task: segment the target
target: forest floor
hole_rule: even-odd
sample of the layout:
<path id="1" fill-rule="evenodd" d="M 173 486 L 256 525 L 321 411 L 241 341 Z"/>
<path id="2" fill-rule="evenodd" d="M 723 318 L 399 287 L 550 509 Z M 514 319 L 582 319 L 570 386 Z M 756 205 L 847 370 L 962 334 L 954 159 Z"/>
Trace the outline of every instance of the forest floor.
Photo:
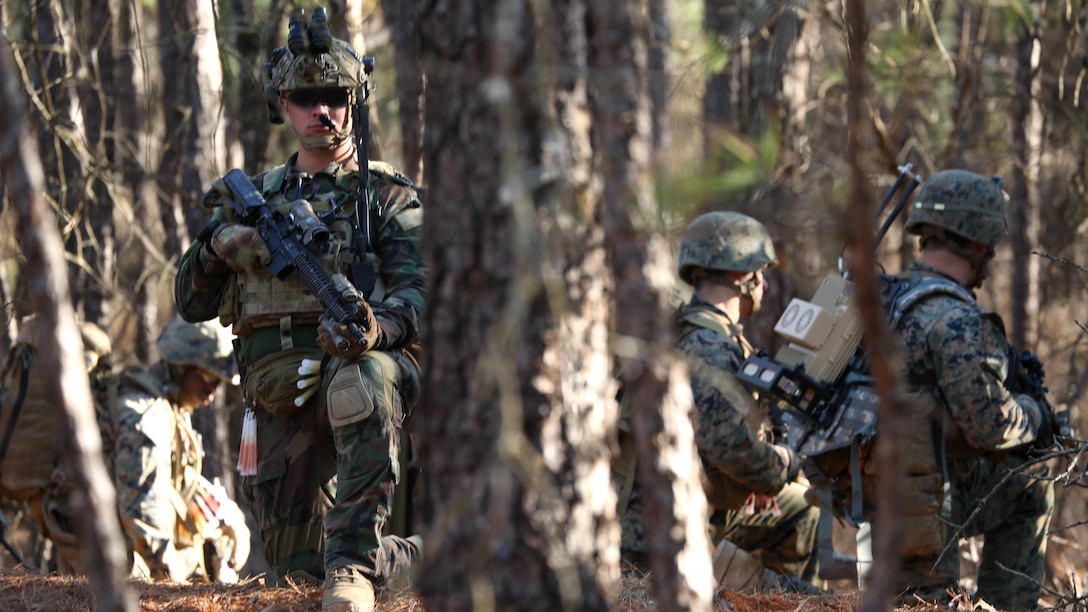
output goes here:
<path id="1" fill-rule="evenodd" d="M 150 583 L 134 582 L 133 587 L 139 594 L 140 612 L 302 612 L 319 611 L 321 607 L 321 587 L 310 585 L 270 587 L 261 576 L 234 585 L 210 584 Z M 82 612 L 95 610 L 94 597 L 85 579 L 41 573 L 17 568 L 0 571 L 0 609 L 9 612 L 53 611 Z M 859 594 L 855 590 L 824 596 L 808 596 L 780 593 L 748 595 L 732 592 L 721 593 L 716 610 L 737 612 L 780 611 L 850 612 L 857 609 Z M 637 612 L 656 609 L 649 591 L 649 581 L 628 578 L 625 582 L 617 609 L 621 612 Z M 377 612 L 419 612 L 425 609 L 421 599 L 409 591 L 379 593 Z M 966 602 L 947 608 L 922 603 L 894 608 L 898 611 L 937 612 L 944 610 L 994 610 L 987 605 Z"/>

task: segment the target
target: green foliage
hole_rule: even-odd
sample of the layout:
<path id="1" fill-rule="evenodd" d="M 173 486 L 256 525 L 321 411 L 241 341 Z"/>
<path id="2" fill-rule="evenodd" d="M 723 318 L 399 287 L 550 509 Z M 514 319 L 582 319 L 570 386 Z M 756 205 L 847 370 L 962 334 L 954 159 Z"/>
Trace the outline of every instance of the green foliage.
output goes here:
<path id="1" fill-rule="evenodd" d="M 728 66 L 731 55 L 729 49 L 718 40 L 709 40 L 703 66 L 705 78 L 722 73 Z"/>
<path id="2" fill-rule="evenodd" d="M 758 140 L 752 140 L 739 133 L 724 131 L 718 134 L 719 147 L 702 170 L 677 176 L 670 176 L 661 181 L 658 188 L 658 198 L 668 217 L 688 218 L 706 208 L 708 203 L 725 201 L 742 196 L 761 186 L 773 182 L 777 167 L 781 139 L 778 129 L 766 129 Z"/>

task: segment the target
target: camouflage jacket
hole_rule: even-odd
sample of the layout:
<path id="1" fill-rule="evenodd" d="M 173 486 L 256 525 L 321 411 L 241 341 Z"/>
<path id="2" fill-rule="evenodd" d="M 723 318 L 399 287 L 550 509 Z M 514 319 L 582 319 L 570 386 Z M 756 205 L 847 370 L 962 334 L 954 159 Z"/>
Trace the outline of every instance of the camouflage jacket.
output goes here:
<path id="1" fill-rule="evenodd" d="M 713 489 L 710 493 L 711 504 L 716 508 L 738 509 L 750 493 L 775 494 L 787 483 L 789 458 L 786 450 L 771 443 L 766 410 L 739 383 L 734 376 L 750 349 L 740 325 L 732 322 L 722 311 L 694 296 L 689 303 L 678 310 L 676 314 L 680 337 L 678 347 L 688 361 L 696 414 L 695 433 L 696 443 Z"/>
<path id="2" fill-rule="evenodd" d="M 356 219 L 361 234 L 366 235 L 370 250 L 376 258 L 379 278 L 385 290 L 379 300 L 367 295 L 381 331 L 377 350 L 404 349 L 417 339 L 424 304 L 425 274 L 418 250 L 422 219 L 421 205 L 411 181 L 384 162 L 371 161 L 368 214 Z M 218 315 L 223 324 L 235 323 L 226 304 L 242 281 L 222 262 L 209 262 L 200 241 L 195 241 L 181 258 L 175 284 L 175 300 L 179 314 L 188 321 L 208 320 Z M 330 165 L 312 177 L 296 170 L 293 155 L 285 164 L 253 178 L 254 183 L 273 209 L 298 197 L 316 195 L 312 202 L 317 212 L 334 207 L 346 210 L 359 179 L 354 162 Z M 261 329 L 237 331 L 240 341 L 238 356 L 241 363 L 248 364 L 281 349 L 279 326 L 270 324 Z M 214 210 L 213 222 L 231 223 L 238 221 L 231 209 L 224 206 L 223 195 L 213 187 L 204 198 L 204 207 Z M 293 345 L 316 347 L 317 321 L 306 320 L 292 328 Z M 355 252 L 356 261 L 362 262 L 371 254 Z M 308 194 L 300 185 L 308 185 L 317 192 Z M 293 274 L 282 282 L 292 281 Z"/>
<path id="3" fill-rule="evenodd" d="M 921 299 L 903 315 L 897 328 L 902 342 L 907 383 L 911 388 L 935 393 L 946 407 L 968 443 L 981 451 L 1005 450 L 1029 443 L 1035 438 L 1040 419 L 1036 409 L 1022 407 L 1003 385 L 1008 373 L 1007 342 L 1002 321 L 996 314 L 988 313 L 976 302 L 969 303 L 949 294 L 938 293 Z M 907 272 L 944 277 L 939 271 L 916 262 Z"/>
<path id="4" fill-rule="evenodd" d="M 137 566 L 146 565 L 151 578 L 189 579 L 195 567 L 192 554 L 184 549 L 192 549 L 198 542 L 194 538 L 192 526 L 187 524 L 188 504 L 196 474 L 200 474 L 203 451 L 200 440 L 191 425 L 188 412 L 180 408 L 171 398 L 171 389 L 177 389 L 170 380 L 165 363 L 161 362 L 146 371 L 128 370 L 118 375 L 115 405 L 114 441 L 109 461 L 117 494 L 122 526 L 130 547 L 138 557 Z"/>

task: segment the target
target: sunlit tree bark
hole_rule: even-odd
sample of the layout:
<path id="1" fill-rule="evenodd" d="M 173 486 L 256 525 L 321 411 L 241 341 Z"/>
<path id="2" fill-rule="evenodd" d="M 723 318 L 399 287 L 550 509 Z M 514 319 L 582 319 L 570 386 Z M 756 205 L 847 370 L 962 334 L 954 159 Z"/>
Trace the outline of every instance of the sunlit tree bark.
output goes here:
<path id="1" fill-rule="evenodd" d="M 37 357 L 45 371 L 55 372 L 58 384 L 45 389 L 50 404 L 56 406 L 61 433 L 60 444 L 70 452 L 61 453 L 67 459 L 66 472 L 74 476 L 71 514 L 76 520 L 76 532 L 93 545 L 87 547 L 90 585 L 95 596 L 97 609 L 110 612 L 137 610 L 136 599 L 126 580 L 129 568 L 116 511 L 114 488 L 104 466 L 84 358 L 78 339 L 80 334 L 70 301 L 57 222 L 41 195 L 44 189 L 44 174 L 34 142 L 26 132 L 23 121 L 7 121 L 0 130 L 0 171 L 16 211 L 23 252 L 26 258 L 25 272 L 32 280 L 28 285 L 27 297 L 40 325 Z M 0 95 L 0 115 L 11 119 L 25 116 L 25 100 L 6 35 L 0 35 L 0 73 L 2 80 Z"/>

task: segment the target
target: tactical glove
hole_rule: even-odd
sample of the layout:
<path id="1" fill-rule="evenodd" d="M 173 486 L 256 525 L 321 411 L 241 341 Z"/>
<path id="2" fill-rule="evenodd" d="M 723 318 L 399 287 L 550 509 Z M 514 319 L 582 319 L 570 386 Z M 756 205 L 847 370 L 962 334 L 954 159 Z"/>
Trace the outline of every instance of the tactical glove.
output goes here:
<path id="1" fill-rule="evenodd" d="M 355 337 L 346 324 L 336 322 L 326 315 L 321 316 L 317 340 L 320 347 L 326 352 L 332 356 L 347 360 L 352 360 L 360 357 L 376 344 L 379 330 L 368 305 L 364 308 L 369 315 L 370 323 L 368 328 L 358 324 L 358 328 L 362 331 L 365 344 Z"/>
<path id="2" fill-rule="evenodd" d="M 349 309 L 357 311 L 352 321 L 337 321 L 326 315 L 321 317 L 318 332 L 318 345 L 330 355 L 344 359 L 356 359 L 377 344 L 381 330 L 366 299 L 344 275 L 339 273 L 332 275 L 330 279 L 337 292 L 340 303 Z"/>
<path id="3" fill-rule="evenodd" d="M 1016 401 L 1029 415 L 1030 419 L 1036 426 L 1036 437 L 1031 446 L 1035 449 L 1047 449 L 1055 443 L 1055 420 L 1053 412 L 1047 404 L 1038 402 L 1030 396 L 1025 394 L 1020 394 L 1015 397 Z"/>
<path id="4" fill-rule="evenodd" d="M 235 272 L 252 274 L 271 262 L 271 254 L 267 245 L 255 228 L 237 224 L 225 224 L 216 229 L 210 241 L 210 245 L 216 256 L 221 259 Z"/>

